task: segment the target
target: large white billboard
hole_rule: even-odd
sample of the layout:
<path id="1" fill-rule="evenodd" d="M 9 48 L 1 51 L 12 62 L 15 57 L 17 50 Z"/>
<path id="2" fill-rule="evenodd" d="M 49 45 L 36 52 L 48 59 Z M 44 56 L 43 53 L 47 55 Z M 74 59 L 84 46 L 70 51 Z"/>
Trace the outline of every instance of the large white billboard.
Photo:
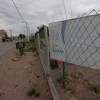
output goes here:
<path id="1" fill-rule="evenodd" d="M 92 16 L 88 16 L 74 19 L 63 21 L 51 23 L 49 26 L 50 46 L 50 57 L 53 59 L 59 60 L 78 65 L 85 66 L 93 68 L 100 69 L 100 15 L 90 15 Z"/>
<path id="2" fill-rule="evenodd" d="M 61 23 L 63 22 L 60 22 L 56 23 L 51 23 L 49 26 L 49 32 L 50 36 L 49 34 L 50 38 L 49 36 L 50 42 L 50 56 L 53 60 L 54 59 L 62 61 L 65 61 L 65 47 L 64 36 L 64 32 L 61 31 L 62 24 L 61 26 Z"/>

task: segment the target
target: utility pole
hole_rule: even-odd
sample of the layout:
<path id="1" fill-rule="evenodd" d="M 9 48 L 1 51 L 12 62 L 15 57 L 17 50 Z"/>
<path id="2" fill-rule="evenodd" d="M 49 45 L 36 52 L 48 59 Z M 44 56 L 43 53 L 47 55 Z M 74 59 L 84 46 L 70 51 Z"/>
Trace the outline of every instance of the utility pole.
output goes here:
<path id="1" fill-rule="evenodd" d="M 12 29 L 10 29 L 10 35 L 12 40 L 13 40 L 12 31 Z"/>
<path id="2" fill-rule="evenodd" d="M 25 33 L 25 28 L 24 30 L 24 35 Z"/>
<path id="3" fill-rule="evenodd" d="M 29 40 L 29 34 L 30 30 L 29 32 L 29 27 L 27 27 L 28 37 L 28 42 Z"/>
<path id="4" fill-rule="evenodd" d="M 25 22 L 26 26 L 27 38 L 28 42 L 29 40 L 29 36 L 28 29 L 27 22 Z"/>

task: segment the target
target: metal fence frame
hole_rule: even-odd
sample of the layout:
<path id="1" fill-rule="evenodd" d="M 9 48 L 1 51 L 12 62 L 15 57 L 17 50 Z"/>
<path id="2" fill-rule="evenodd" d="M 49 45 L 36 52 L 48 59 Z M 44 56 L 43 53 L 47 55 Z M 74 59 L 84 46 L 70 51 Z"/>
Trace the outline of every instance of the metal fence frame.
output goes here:
<path id="1" fill-rule="evenodd" d="M 65 40 L 65 44 L 67 47 L 65 48 L 69 49 L 69 51 L 67 50 L 68 51 L 64 50 L 69 53 L 66 54 L 66 62 L 63 62 L 63 68 L 62 66 L 63 70 L 62 68 L 63 74 L 62 73 L 63 80 L 63 84 L 65 87 L 65 83 L 66 79 L 65 74 L 67 73 L 65 68 L 67 68 L 66 65 L 70 63 L 74 64 L 72 66 L 78 65 L 76 63 L 76 62 L 78 59 L 82 60 L 78 66 L 84 67 L 84 65 L 84 64 L 86 61 L 88 66 L 85 66 L 86 67 L 82 72 L 82 74 L 85 74 L 85 72 L 92 68 L 94 65 L 95 69 L 98 69 L 96 64 L 99 62 L 100 62 L 100 59 L 97 60 L 99 61 L 95 61 L 93 57 L 93 55 L 96 51 L 97 52 L 99 57 L 100 57 L 100 51 L 98 51 L 100 48 L 100 47 L 96 47 L 96 45 L 94 43 L 95 40 L 99 38 L 100 38 L 100 32 L 98 32 L 96 28 L 99 24 L 100 26 L 100 17 L 98 17 L 99 19 L 97 24 L 95 25 L 93 24 L 93 20 L 99 15 L 99 11 L 92 10 L 89 14 L 84 13 L 82 16 L 74 19 L 66 20 L 69 21 L 73 20 L 73 21 L 68 23 L 67 28 L 65 26 L 65 28 L 64 32 L 67 33 L 67 34 L 64 39 Z M 50 76 L 52 81 L 50 66 L 50 46 L 48 33 L 48 29 L 45 25 L 44 30 L 45 38 L 44 36 L 45 43 L 45 47 L 44 45 L 42 49 L 41 46 L 41 38 L 39 37 L 39 33 L 35 36 L 38 38 L 35 38 L 36 47 L 37 47 L 40 57 L 44 66 L 45 66 L 46 72 L 47 77 Z M 82 38 L 85 32 L 89 35 L 84 39 L 84 41 L 82 43 L 81 42 L 77 48 L 77 44 L 74 39 L 78 36 L 78 33 L 80 33 L 83 26 L 84 26 L 84 30 L 85 29 L 81 34 L 77 40 L 78 43 L 81 37 Z M 92 42 L 88 45 L 85 46 L 87 46 L 83 51 L 83 48 L 82 47 L 88 38 L 90 38 Z M 90 77 L 85 77 L 85 79 L 88 79 L 93 78 L 99 75 L 100 75 L 100 68 L 98 72 L 94 74 L 89 76 Z M 98 36 L 94 40 L 91 38 L 91 34 L 94 30 Z M 91 53 L 92 52 L 87 49 L 92 45 L 93 44 L 96 49 L 96 50 Z M 90 65 L 87 60 L 90 58 L 92 58 L 93 62 L 91 63 L 94 63 Z M 91 24 L 93 28 L 90 33 L 89 31 L 88 33 L 88 26 L 89 28 Z M 84 53 L 88 50 L 88 51 L 90 54 L 87 58 L 85 54 Z M 77 27 L 78 27 L 78 29 L 77 33 L 73 38 L 73 33 L 75 32 Z M 89 21 L 87 27 L 84 25 L 88 18 Z M 79 50 L 81 47 L 81 55 L 80 53 L 77 57 L 76 53 L 80 51 Z M 84 54 L 84 60 L 83 60 L 81 56 L 83 55 Z M 81 21 L 82 25 L 80 27 L 79 24 Z M 76 74 L 77 69 L 75 68 L 74 70 Z M 95 12 L 95 15 L 91 15 L 93 12 Z M 78 92 L 80 93 L 84 91 L 84 90 L 80 91 Z M 76 48 L 75 53 L 73 50 L 75 49 L 73 48 Z M 75 58 L 75 60 L 74 61 L 70 61 L 73 59 Z M 72 56 L 69 55 L 74 52 Z M 58 55 L 59 58 L 62 55 Z M 90 19 L 91 16 L 94 18 Z M 85 19 L 83 22 L 83 18 Z M 57 26 L 53 26 L 54 28 Z M 58 97 L 59 99 L 59 96 L 55 96 Z M 59 25 L 59 24 L 60 23 L 56 24 Z M 45 58 L 43 57 L 44 55 L 45 57 Z M 59 59 L 58 57 L 57 61 Z M 56 100 L 58 98 L 54 99 Z M 78 18 L 78 22 L 77 20 Z M 67 39 L 67 43 L 66 41 Z M 74 42 L 74 46 L 73 44 Z M 51 82 L 50 84 L 52 84 Z M 54 93 L 53 94 L 54 96 Z"/>

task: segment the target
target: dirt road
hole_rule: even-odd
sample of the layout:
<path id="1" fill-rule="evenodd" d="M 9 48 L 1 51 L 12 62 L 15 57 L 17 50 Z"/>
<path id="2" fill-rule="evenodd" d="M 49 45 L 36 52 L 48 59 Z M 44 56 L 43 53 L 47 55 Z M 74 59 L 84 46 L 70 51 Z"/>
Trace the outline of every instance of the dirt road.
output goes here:
<path id="1" fill-rule="evenodd" d="M 15 47 L 15 42 L 3 42 L 5 43 L 0 42 L 0 55 L 3 54 L 9 50 Z"/>
<path id="2" fill-rule="evenodd" d="M 39 60 L 39 57 L 34 53 L 27 53 L 20 58 L 19 57 L 19 61 L 13 61 L 12 59 L 16 57 L 16 50 L 12 50 L 9 52 L 5 53 L 5 54 L 0 56 L 0 100 L 52 100 L 52 98 L 50 90 L 44 73 L 43 69 Z M 35 89 L 35 92 L 39 95 L 35 95 L 29 96 L 28 93 L 31 89 Z"/>

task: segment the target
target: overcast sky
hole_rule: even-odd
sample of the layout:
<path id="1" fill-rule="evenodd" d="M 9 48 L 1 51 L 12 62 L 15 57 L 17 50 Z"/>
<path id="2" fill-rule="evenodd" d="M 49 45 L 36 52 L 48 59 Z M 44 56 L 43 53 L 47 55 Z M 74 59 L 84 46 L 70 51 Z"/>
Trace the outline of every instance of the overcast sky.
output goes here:
<path id="1" fill-rule="evenodd" d="M 19 0 L 14 0 L 16 4 L 16 5 L 20 11 L 20 12 L 24 18 L 28 23 L 29 28 L 30 26 L 30 31 L 32 32 L 36 30 L 35 26 L 36 27 L 45 24 L 45 25 L 49 25 L 47 24 L 54 21 L 58 21 L 61 20 L 66 19 L 66 16 L 64 11 L 64 7 L 62 2 L 63 0 Z M 24 32 L 25 28 L 25 25 L 22 20 L 12 2 L 12 0 L 0 0 L 0 29 L 6 29 L 8 32 L 9 34 L 9 29 L 12 29 L 14 35 L 20 33 L 20 32 Z M 81 15 L 85 12 L 89 13 L 92 9 L 95 9 L 97 12 L 100 8 L 100 0 L 71 0 L 71 5 L 72 9 L 72 17 L 74 16 Z M 67 18 L 71 18 L 70 1 L 70 0 L 65 0 L 63 1 L 65 1 L 65 6 L 67 14 Z"/>

